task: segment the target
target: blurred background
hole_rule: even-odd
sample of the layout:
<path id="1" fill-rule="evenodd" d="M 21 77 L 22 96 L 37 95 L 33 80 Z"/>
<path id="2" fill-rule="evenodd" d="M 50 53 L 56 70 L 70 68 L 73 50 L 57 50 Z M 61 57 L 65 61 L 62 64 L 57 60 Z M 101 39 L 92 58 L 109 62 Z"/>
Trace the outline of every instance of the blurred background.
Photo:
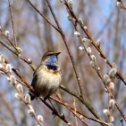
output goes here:
<path id="1" fill-rule="evenodd" d="M 17 40 L 17 45 L 22 49 L 22 53 L 28 58 L 30 58 L 35 66 L 39 65 L 41 58 L 44 52 L 48 50 L 57 50 L 62 52 L 59 58 L 60 65 L 62 70 L 62 78 L 63 76 L 62 84 L 68 89 L 77 93 L 79 92 L 78 86 L 70 59 L 67 51 L 63 41 L 59 33 L 48 24 L 43 19 L 28 3 L 27 0 L 10 0 L 12 7 L 15 31 Z M 116 4 L 116 0 L 107 0 L 103 1 L 99 0 L 72 0 L 73 9 L 78 17 L 80 18 L 87 27 L 93 39 L 96 41 L 100 40 L 102 49 L 111 63 L 116 63 L 120 71 L 125 78 L 126 75 L 126 58 L 126 46 L 125 42 L 126 38 L 126 10 L 121 9 L 117 8 Z M 59 23 L 64 31 L 67 42 L 69 48 L 73 58 L 81 81 L 83 94 L 85 98 L 89 101 L 96 110 L 102 119 L 105 120 L 106 118 L 103 113 L 103 109 L 107 108 L 108 102 L 108 95 L 105 93 L 103 84 L 95 72 L 90 65 L 90 61 L 88 57 L 85 52 L 78 49 L 82 44 L 74 34 L 74 29 L 71 23 L 68 19 L 68 13 L 64 4 L 59 0 L 51 0 L 50 2 L 52 6 L 57 18 Z M 28 114 L 25 105 L 21 102 L 14 98 L 15 90 L 12 86 L 9 85 L 4 75 L 0 75 L 0 126 L 35 126 L 36 124 L 35 120 Z M 32 79 L 33 74 L 33 70 L 28 65 L 17 57 L 10 51 L 0 44 L 0 51 L 9 61 L 12 65 L 19 70 L 19 71 L 30 84 Z M 57 125 L 62 126 L 66 124 L 57 117 L 55 119 L 50 110 L 43 104 L 38 100 L 32 102 L 37 114 L 42 114 L 44 118 L 44 125 L 49 126 L 55 126 Z M 9 7 L 8 0 L 0 0 L 0 25 L 4 31 L 8 30 L 10 38 L 13 39 L 13 34 Z M 115 98 L 118 102 L 123 112 L 126 113 L 126 87 L 121 81 L 116 79 L 115 82 L 115 87 L 114 94 Z M 54 25 L 55 23 L 48 7 L 45 0 L 30 0 Z M 97 59 L 97 62 L 100 67 L 103 74 L 108 72 L 109 68 L 104 61 L 98 54 L 98 53 L 94 48 L 93 52 Z M 75 123 L 74 116 L 66 109 L 59 104 L 59 109 L 64 113 L 68 120 Z M 74 102 L 74 98 L 65 92 L 60 89 L 61 96 L 70 104 Z M 77 109 L 82 111 L 88 115 L 92 114 L 86 109 L 87 108 L 76 99 L 76 105 Z M 116 108 L 114 111 L 115 125 L 121 125 L 120 122 L 121 117 Z M 6 39 L 1 36 L 0 35 L 0 39 L 7 43 Z M 101 125 L 92 122 L 88 124 L 91 124 L 92 126 Z M 81 126 L 82 124 L 80 121 L 79 123 Z M 29 91 L 25 88 L 26 92 Z M 87 122 L 91 122 L 88 119 Z"/>

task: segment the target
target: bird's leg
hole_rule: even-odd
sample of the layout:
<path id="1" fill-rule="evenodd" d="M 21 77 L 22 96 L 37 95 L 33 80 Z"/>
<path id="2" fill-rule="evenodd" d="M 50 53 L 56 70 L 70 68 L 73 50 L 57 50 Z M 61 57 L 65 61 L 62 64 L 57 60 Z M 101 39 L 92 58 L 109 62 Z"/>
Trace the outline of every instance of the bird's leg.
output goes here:
<path id="1" fill-rule="evenodd" d="M 56 115 L 57 112 L 58 114 L 58 112 L 54 106 L 50 98 L 48 98 L 48 100 L 50 103 L 54 111 L 51 113 L 54 115 Z"/>
<path id="2" fill-rule="evenodd" d="M 46 102 L 47 98 L 49 102 L 54 111 L 52 113 L 53 115 L 57 115 L 55 114 L 58 113 L 52 102 L 50 98 L 51 90 L 50 90 L 48 94 L 44 99 Z"/>

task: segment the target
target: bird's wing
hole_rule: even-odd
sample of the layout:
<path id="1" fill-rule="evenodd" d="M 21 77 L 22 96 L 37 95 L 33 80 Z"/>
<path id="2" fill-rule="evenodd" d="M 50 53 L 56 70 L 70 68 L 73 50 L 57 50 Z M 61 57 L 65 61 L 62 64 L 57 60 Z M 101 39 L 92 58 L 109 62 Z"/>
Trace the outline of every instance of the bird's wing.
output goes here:
<path id="1" fill-rule="evenodd" d="M 35 88 L 35 84 L 38 78 L 36 74 L 34 72 L 33 79 L 31 85 L 34 89 Z"/>
<path id="2" fill-rule="evenodd" d="M 36 70 L 33 74 L 33 79 L 31 85 L 34 89 L 35 87 L 35 85 L 38 79 L 37 73 L 39 72 L 41 66 L 39 65 Z"/>

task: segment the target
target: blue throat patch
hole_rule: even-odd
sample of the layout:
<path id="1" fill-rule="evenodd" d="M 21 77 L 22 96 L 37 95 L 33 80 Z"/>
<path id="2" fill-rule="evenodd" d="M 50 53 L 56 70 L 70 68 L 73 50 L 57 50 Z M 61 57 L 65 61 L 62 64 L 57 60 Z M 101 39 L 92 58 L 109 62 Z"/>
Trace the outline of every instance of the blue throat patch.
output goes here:
<path id="1" fill-rule="evenodd" d="M 49 56 L 48 62 L 53 63 L 57 63 L 57 56 L 55 55 L 51 55 L 53 56 Z"/>
<path id="2" fill-rule="evenodd" d="M 53 63 L 47 63 L 45 64 L 49 70 L 57 70 L 58 69 L 58 65 L 57 65 Z"/>
<path id="3" fill-rule="evenodd" d="M 57 57 L 56 55 L 51 55 L 53 56 L 49 56 L 49 58 L 45 65 L 46 65 L 48 69 L 55 70 L 57 70 L 58 69 L 57 60 L 58 62 Z"/>

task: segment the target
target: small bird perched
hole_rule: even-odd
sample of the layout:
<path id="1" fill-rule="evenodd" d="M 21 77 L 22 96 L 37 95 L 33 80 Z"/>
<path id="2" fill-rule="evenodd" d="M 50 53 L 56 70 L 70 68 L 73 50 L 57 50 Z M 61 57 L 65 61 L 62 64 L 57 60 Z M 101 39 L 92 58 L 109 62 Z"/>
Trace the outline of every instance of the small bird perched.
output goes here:
<path id="1" fill-rule="evenodd" d="M 35 95 L 31 92 L 30 91 L 31 99 L 32 101 L 37 95 L 37 97 L 40 96 L 44 96 L 42 97 L 46 100 L 51 95 L 58 89 L 61 82 L 61 73 L 60 68 L 58 64 L 58 56 L 60 53 L 61 52 L 57 52 L 49 51 L 50 52 L 46 52 L 43 56 L 40 64 L 36 70 L 33 75 L 33 79 L 31 85 L 34 89 L 35 91 Z"/>

